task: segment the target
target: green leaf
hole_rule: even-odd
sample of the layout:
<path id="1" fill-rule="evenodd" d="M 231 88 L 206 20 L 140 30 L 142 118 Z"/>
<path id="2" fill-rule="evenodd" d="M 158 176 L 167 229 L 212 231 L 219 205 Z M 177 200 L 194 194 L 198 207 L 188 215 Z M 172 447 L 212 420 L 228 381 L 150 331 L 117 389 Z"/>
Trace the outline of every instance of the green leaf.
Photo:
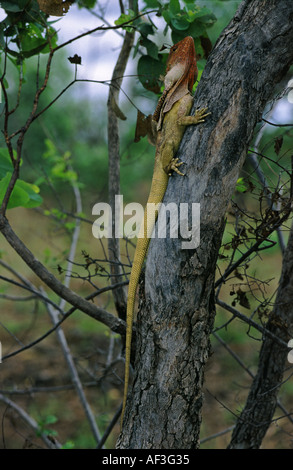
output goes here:
<path id="1" fill-rule="evenodd" d="M 147 37 L 149 35 L 153 35 L 154 33 L 154 29 L 153 25 L 146 23 L 140 23 L 138 26 L 139 31 L 140 33 L 143 37 Z"/>
<path id="2" fill-rule="evenodd" d="M 96 0 L 82 0 L 80 3 L 80 0 L 78 0 L 78 7 L 81 8 L 85 8 L 92 9 L 96 4 Z"/>
<path id="3" fill-rule="evenodd" d="M 18 188 L 17 183 L 14 188 L 10 197 L 8 205 L 8 209 L 21 206 L 25 207 L 26 205 L 29 201 L 29 196 L 26 191 L 19 187 Z M 12 173 L 8 172 L 5 177 L 0 180 L 0 204 L 2 204 L 5 195 L 10 181 L 11 179 Z"/>
<path id="4" fill-rule="evenodd" d="M 171 13 L 176 14 L 180 12 L 180 5 L 179 0 L 170 0 L 169 7 L 169 8 L 171 12 Z"/>
<path id="5" fill-rule="evenodd" d="M 12 172 L 13 170 L 13 165 L 7 150 L 6 148 L 0 148 L 0 179 L 4 177 L 7 173 L 8 172 Z"/>
<path id="6" fill-rule="evenodd" d="M 43 201 L 42 197 L 38 194 L 40 189 L 35 185 L 31 184 L 19 179 L 17 180 L 10 197 L 7 208 L 10 209 L 17 207 L 22 207 L 29 208 L 38 207 Z M 1 205 L 7 190 L 12 175 L 12 171 L 8 171 L 4 177 L 0 181 L 0 203 Z"/>
<path id="7" fill-rule="evenodd" d="M 49 43 L 46 39 L 38 37 L 31 37 L 27 35 L 21 39 L 21 48 L 23 52 L 29 52 L 40 51 Z"/>
<path id="8" fill-rule="evenodd" d="M 141 39 L 140 44 L 141 45 L 145 47 L 146 47 L 148 55 L 153 58 L 156 59 L 158 59 L 158 46 L 150 40 L 145 37 Z"/>
<path id="9" fill-rule="evenodd" d="M 241 193 L 242 193 L 246 192 L 248 188 L 243 178 L 242 177 L 238 179 L 236 185 L 236 191 L 240 192 Z"/>
<path id="10" fill-rule="evenodd" d="M 144 0 L 145 4 L 146 4 L 147 8 L 154 8 L 161 7 L 161 5 L 159 1 L 157 0 Z"/>
<path id="11" fill-rule="evenodd" d="M 73 449 L 75 446 L 74 442 L 70 441 L 67 441 L 62 447 L 62 449 Z"/>
<path id="12" fill-rule="evenodd" d="M 12 1 L 3 1 L 1 2 L 1 6 L 4 10 L 12 12 L 18 12 L 23 10 L 23 6 L 22 6 L 18 4 L 19 2 L 11 0 Z"/>
<path id="13" fill-rule="evenodd" d="M 186 16 L 181 16 L 177 15 L 175 18 L 171 19 L 171 23 L 172 27 L 180 31 L 183 31 L 188 29 L 190 25 L 190 20 L 189 22 Z"/>
<path id="14" fill-rule="evenodd" d="M 211 20 L 215 21 L 216 19 L 215 15 L 213 14 L 211 10 L 210 11 L 206 6 L 198 8 L 197 6 L 195 10 L 194 9 L 196 19 L 201 19 L 202 22 L 208 22 Z"/>
<path id="15" fill-rule="evenodd" d="M 171 12 L 168 10 L 164 10 L 162 13 L 162 15 L 167 24 L 169 24 L 170 25 L 173 18 L 174 20 L 175 16 L 172 12 Z"/>
<path id="16" fill-rule="evenodd" d="M 40 190 L 39 187 L 34 184 L 31 184 L 26 182 L 22 180 L 18 180 L 16 184 L 17 187 L 23 189 L 27 194 L 29 198 L 27 202 L 23 207 L 30 208 L 34 208 L 39 206 L 42 204 L 43 200 L 39 193 Z"/>
<path id="17" fill-rule="evenodd" d="M 121 25 L 127 22 L 129 22 L 135 17 L 135 13 L 133 10 L 129 9 L 127 14 L 124 13 L 120 15 L 120 17 L 116 20 L 114 21 L 115 25 Z M 132 28 L 129 29 L 132 30 Z M 126 28 L 127 30 L 127 25 Z"/>
<path id="18" fill-rule="evenodd" d="M 55 424 L 58 420 L 56 416 L 54 415 L 47 415 L 44 420 L 44 424 L 48 425 L 49 424 Z"/>
<path id="19" fill-rule="evenodd" d="M 206 27 L 199 21 L 195 20 L 195 21 L 191 23 L 187 31 L 187 34 L 190 35 L 195 38 L 204 35 L 206 32 Z"/>
<path id="20" fill-rule="evenodd" d="M 138 62 L 138 77 L 143 86 L 148 90 L 158 93 L 160 92 L 160 76 L 164 74 L 165 70 L 165 66 L 162 60 L 158 60 L 153 58 L 149 56 L 142 56 Z"/>

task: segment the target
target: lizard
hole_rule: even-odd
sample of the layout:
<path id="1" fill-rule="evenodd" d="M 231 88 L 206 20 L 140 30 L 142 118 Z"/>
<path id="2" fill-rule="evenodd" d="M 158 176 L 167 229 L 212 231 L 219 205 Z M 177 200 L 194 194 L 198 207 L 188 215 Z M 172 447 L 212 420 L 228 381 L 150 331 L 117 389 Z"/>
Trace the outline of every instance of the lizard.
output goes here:
<path id="1" fill-rule="evenodd" d="M 167 61 L 164 82 L 164 91 L 159 100 L 155 111 L 152 117 L 152 125 L 156 135 L 156 145 L 155 160 L 152 181 L 142 224 L 138 236 L 129 282 L 127 303 L 126 322 L 125 365 L 124 390 L 121 421 L 122 426 L 128 390 L 131 348 L 135 298 L 139 278 L 157 216 L 157 210 L 147 210 L 149 204 L 158 204 L 162 202 L 167 186 L 170 175 L 174 172 L 180 175 L 185 176 L 178 168 L 184 163 L 175 156 L 184 133 L 186 126 L 204 122 L 204 118 L 211 113 L 206 113 L 207 108 L 196 109 L 195 115 L 189 116 L 193 103 L 192 88 L 197 78 L 198 72 L 195 51 L 194 41 L 191 36 L 187 36 L 179 42 L 171 47 Z"/>

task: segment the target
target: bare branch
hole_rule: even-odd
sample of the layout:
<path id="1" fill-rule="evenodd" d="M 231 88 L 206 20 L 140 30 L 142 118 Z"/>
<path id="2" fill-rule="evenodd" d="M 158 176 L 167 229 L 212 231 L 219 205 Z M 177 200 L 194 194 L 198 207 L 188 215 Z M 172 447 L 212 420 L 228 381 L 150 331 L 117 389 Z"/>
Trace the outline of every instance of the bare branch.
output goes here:
<path id="1" fill-rule="evenodd" d="M 86 416 L 88 420 L 94 437 L 97 442 L 101 441 L 100 440 L 100 433 L 90 406 L 87 400 L 76 368 L 64 333 L 63 329 L 59 326 L 56 330 L 57 337 L 60 345 L 70 373 L 75 389 L 77 393 Z M 50 304 L 48 304 L 47 309 L 52 321 L 52 322 L 55 327 L 58 322 L 57 310 L 53 310 Z"/>
<path id="2" fill-rule="evenodd" d="M 39 434 L 46 446 L 50 449 L 59 449 L 62 447 L 60 443 L 54 438 L 54 441 L 53 439 L 49 439 L 46 434 L 42 431 L 41 431 L 39 426 L 38 424 L 26 411 L 14 402 L 0 393 L 0 400 L 5 403 L 16 412 L 19 416 L 21 418 L 32 428 L 35 433 L 39 433 Z"/>
<path id="3" fill-rule="evenodd" d="M 72 305 L 97 320 L 102 322 L 115 332 L 122 334 L 125 332 L 125 322 L 113 316 L 105 310 L 82 298 L 57 280 L 46 268 L 42 263 L 36 259 L 32 253 L 17 236 L 11 227 L 7 219 L 0 214 L 0 230 L 8 242 L 24 261 L 43 282 L 62 298 L 66 300 Z"/>
<path id="4" fill-rule="evenodd" d="M 253 320 L 240 313 L 238 310 L 224 302 L 219 299 L 217 299 L 216 303 L 223 308 L 231 313 L 236 317 L 240 319 L 246 323 L 250 326 L 254 328 L 258 331 L 261 332 L 264 337 L 267 336 L 276 341 L 279 345 L 287 348 L 287 343 L 286 343 L 280 338 L 267 329 L 258 324 Z"/>
<path id="5" fill-rule="evenodd" d="M 120 194 L 120 165 L 118 116 L 115 108 L 118 102 L 119 92 L 123 76 L 134 40 L 134 32 L 126 32 L 121 50 L 113 72 L 107 105 L 108 109 L 108 142 L 109 164 L 109 203 L 112 209 L 112 213 L 118 210 L 115 203 L 116 195 Z M 113 238 L 109 238 L 108 242 L 109 260 L 115 262 L 120 261 L 120 242 L 119 238 L 115 237 L 116 229 L 115 224 L 116 217 L 112 217 L 112 230 Z M 126 319 L 126 294 L 124 289 L 120 288 L 113 292 L 115 304 L 119 317 Z M 110 264 L 112 276 L 111 280 L 115 285 L 121 275 L 121 270 L 119 265 L 115 264 Z M 129 8 L 133 9 L 134 5 L 133 0 L 129 0 Z"/>

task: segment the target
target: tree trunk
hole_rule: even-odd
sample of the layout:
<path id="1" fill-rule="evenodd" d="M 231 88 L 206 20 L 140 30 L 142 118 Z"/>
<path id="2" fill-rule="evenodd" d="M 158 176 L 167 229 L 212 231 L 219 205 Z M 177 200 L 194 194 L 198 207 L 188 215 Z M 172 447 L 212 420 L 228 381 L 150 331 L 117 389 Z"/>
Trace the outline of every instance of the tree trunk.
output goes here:
<path id="1" fill-rule="evenodd" d="M 210 335 L 215 316 L 214 295 L 214 277 L 218 251 L 223 233 L 225 213 L 248 149 L 255 125 L 276 85 L 284 76 L 293 60 L 293 3 L 283 0 L 250 0 L 242 3 L 234 18 L 221 35 L 209 57 L 195 96 L 195 107 L 208 106 L 211 113 L 204 124 L 187 128 L 177 156 L 185 163 L 184 168 L 185 177 L 175 175 L 171 177 L 163 203 L 201 203 L 200 244 L 197 249 L 182 249 L 182 238 L 155 239 L 151 242 L 146 264 L 144 297 L 138 316 L 136 328 L 136 356 L 133 386 L 127 402 L 123 430 L 118 444 L 119 448 L 193 449 L 198 447 L 203 396 L 202 389 L 205 365 L 210 352 Z"/>
<path id="2" fill-rule="evenodd" d="M 265 328 L 284 341 L 283 347 L 273 339 L 267 336 L 264 341 L 260 352 L 258 370 L 255 376 L 244 408 L 233 431 L 231 442 L 228 447 L 231 449 L 240 449 L 259 448 L 273 417 L 276 408 L 278 392 L 282 382 L 284 370 L 289 363 L 287 360 L 289 350 L 287 346 L 288 341 L 293 338 L 293 227 L 292 225 L 288 244 L 284 253 L 282 271 L 274 308 Z"/>

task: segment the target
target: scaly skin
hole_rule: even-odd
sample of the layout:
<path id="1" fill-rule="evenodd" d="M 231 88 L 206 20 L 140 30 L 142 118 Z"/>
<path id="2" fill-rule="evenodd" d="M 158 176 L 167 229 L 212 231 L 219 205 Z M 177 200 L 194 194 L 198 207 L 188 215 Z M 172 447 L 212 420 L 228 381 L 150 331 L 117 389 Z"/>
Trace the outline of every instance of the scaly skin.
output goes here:
<path id="1" fill-rule="evenodd" d="M 170 174 L 174 171 L 183 176 L 178 168 L 182 165 L 175 156 L 187 125 L 202 123 L 208 114 L 205 108 L 196 111 L 195 116 L 189 116 L 193 101 L 190 91 L 197 75 L 195 55 L 193 38 L 187 37 L 171 48 L 167 64 L 167 72 L 165 78 L 165 91 L 158 103 L 154 118 L 158 123 L 158 130 L 153 178 L 147 204 L 149 210 L 145 210 L 143 223 L 139 234 L 129 283 L 127 304 L 125 360 L 125 369 L 124 392 L 121 425 L 123 421 L 128 389 L 131 349 L 132 331 L 135 299 L 139 278 L 157 216 L 157 212 L 150 204 L 158 204 L 162 202 L 167 186 Z"/>

